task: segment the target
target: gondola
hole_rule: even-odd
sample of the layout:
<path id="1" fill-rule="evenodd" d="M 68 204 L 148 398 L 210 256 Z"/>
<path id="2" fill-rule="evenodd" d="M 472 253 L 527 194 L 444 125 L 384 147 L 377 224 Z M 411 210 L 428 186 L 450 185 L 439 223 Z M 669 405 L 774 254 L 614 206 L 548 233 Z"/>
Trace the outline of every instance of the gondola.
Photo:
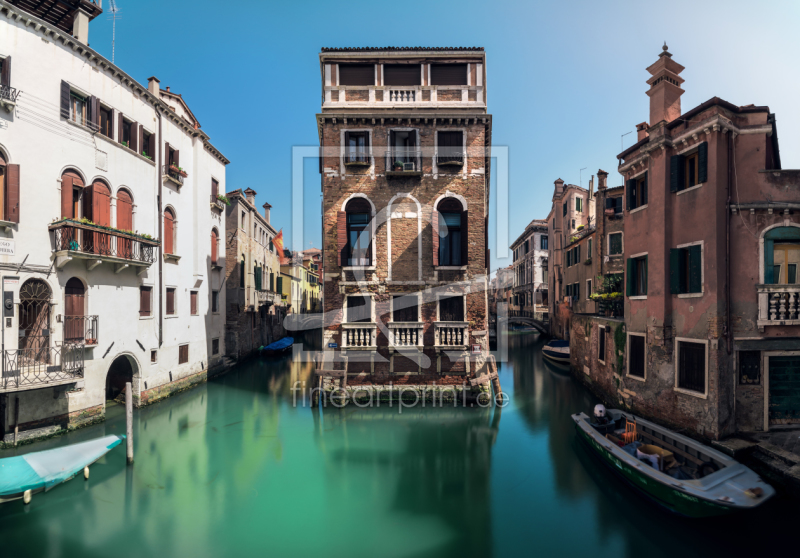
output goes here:
<path id="1" fill-rule="evenodd" d="M 291 351 L 294 340 L 292 337 L 285 337 L 282 339 L 260 348 L 260 355 L 267 357 L 274 357 L 283 355 Z"/>

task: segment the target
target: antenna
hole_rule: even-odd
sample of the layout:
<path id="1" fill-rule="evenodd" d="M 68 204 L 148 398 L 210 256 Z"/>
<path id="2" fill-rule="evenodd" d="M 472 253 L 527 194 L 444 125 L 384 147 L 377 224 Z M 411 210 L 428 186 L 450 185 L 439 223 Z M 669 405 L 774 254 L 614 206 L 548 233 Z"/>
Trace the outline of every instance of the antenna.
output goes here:
<path id="1" fill-rule="evenodd" d="M 633 132 L 634 131 L 630 131 L 626 133 L 621 135 L 621 151 L 623 151 L 624 150 L 623 145 L 623 140 L 624 136 L 625 136 Z M 113 0 L 112 1 L 113 3 Z"/>
<path id="2" fill-rule="evenodd" d="M 583 187 L 582 186 L 582 170 L 584 170 L 588 167 L 584 167 L 579 170 L 579 186 Z"/>
<path id="3" fill-rule="evenodd" d="M 110 6 L 109 11 L 109 15 L 108 19 L 112 19 L 112 64 L 114 63 L 115 55 L 115 34 L 116 20 L 120 18 L 119 14 L 120 10 L 117 6 L 115 0 L 109 0 Z"/>

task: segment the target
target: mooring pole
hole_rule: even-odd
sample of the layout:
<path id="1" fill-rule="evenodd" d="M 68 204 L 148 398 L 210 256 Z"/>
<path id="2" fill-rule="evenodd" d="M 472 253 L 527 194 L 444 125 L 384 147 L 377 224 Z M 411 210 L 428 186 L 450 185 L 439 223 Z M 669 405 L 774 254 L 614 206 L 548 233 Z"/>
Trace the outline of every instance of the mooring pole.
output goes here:
<path id="1" fill-rule="evenodd" d="M 127 453 L 127 464 L 133 464 L 133 419 L 132 390 L 132 386 L 130 382 L 127 381 L 125 391 L 126 419 L 126 431 Z"/>
<path id="2" fill-rule="evenodd" d="M 15 404 L 14 425 L 15 423 L 14 430 L 14 446 L 16 447 L 18 441 L 19 423 L 19 397 L 15 397 Z"/>

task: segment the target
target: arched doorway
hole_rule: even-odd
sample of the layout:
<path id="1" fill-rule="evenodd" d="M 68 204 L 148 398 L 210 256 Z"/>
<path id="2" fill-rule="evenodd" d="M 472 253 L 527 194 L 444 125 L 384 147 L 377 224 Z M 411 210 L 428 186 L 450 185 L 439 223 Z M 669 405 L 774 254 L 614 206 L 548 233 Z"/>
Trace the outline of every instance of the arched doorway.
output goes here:
<path id="1" fill-rule="evenodd" d="M 132 195 L 126 190 L 123 189 L 118 191 L 116 209 L 116 228 L 125 231 L 133 231 L 132 212 Z M 118 238 L 118 252 L 117 256 L 132 260 L 132 241 L 128 239 Z"/>
<path id="2" fill-rule="evenodd" d="M 164 210 L 163 251 L 166 254 L 174 254 L 174 231 L 175 213 L 170 207 Z"/>
<path id="3" fill-rule="evenodd" d="M 115 400 L 120 402 L 124 401 L 125 386 L 127 382 L 132 382 L 134 371 L 133 366 L 129 357 L 122 355 L 114 360 L 111 365 L 107 374 L 106 383 L 106 400 L 109 401 Z"/>
<path id="4" fill-rule="evenodd" d="M 23 284 L 20 290 L 19 323 L 19 347 L 22 358 L 29 362 L 50 363 L 50 313 L 51 289 L 47 283 L 39 279 L 30 279 Z"/>
<path id="5" fill-rule="evenodd" d="M 85 339 L 85 287 L 80 279 L 74 277 L 68 280 L 65 290 L 65 335 L 64 341 L 67 343 L 83 343 Z"/>

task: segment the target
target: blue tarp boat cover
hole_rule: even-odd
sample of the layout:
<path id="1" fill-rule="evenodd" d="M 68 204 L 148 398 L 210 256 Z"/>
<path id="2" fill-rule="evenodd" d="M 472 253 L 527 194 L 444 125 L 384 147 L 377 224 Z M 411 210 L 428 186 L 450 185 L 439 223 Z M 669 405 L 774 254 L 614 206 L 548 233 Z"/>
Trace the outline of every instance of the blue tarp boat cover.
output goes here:
<path id="1" fill-rule="evenodd" d="M 30 489 L 35 490 L 42 488 L 48 490 L 57 484 L 69 479 L 88 465 L 92 464 L 122 441 L 126 436 L 111 435 L 93 440 L 64 447 L 0 459 L 0 497 L 18 494 Z"/>
<path id="2" fill-rule="evenodd" d="M 292 345 L 294 341 L 292 337 L 286 337 L 261 348 L 262 351 L 275 351 L 282 350 Z"/>

